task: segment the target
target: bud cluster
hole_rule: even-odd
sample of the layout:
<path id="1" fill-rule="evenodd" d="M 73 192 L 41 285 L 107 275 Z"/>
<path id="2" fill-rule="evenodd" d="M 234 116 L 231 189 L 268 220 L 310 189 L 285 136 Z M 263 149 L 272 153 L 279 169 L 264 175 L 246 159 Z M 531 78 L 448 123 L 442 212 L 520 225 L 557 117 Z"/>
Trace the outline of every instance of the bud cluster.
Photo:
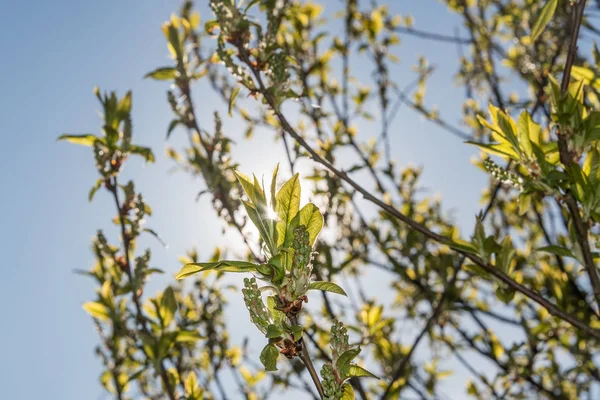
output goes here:
<path id="1" fill-rule="evenodd" d="M 259 289 L 255 278 L 244 278 L 244 289 L 242 289 L 243 296 L 246 306 L 249 311 L 252 321 L 262 333 L 266 333 L 269 322 L 269 315 L 262 298 L 260 289 Z"/>
<path id="2" fill-rule="evenodd" d="M 342 322 L 334 320 L 331 328 L 330 337 L 330 345 L 332 352 L 333 360 L 337 360 L 339 356 L 349 349 L 349 337 L 347 331 Z"/>
<path id="3" fill-rule="evenodd" d="M 523 179 L 499 166 L 495 162 L 488 158 L 484 159 L 484 166 L 489 173 L 497 180 L 501 183 L 509 185 L 514 187 L 519 190 L 523 190 Z"/>
<path id="4" fill-rule="evenodd" d="M 325 396 L 325 400 L 340 400 L 343 395 L 343 390 L 342 385 L 339 384 L 337 379 L 335 373 L 334 369 L 331 363 L 326 363 L 322 368 L 320 372 L 322 379 L 322 383 L 323 389 Z"/>

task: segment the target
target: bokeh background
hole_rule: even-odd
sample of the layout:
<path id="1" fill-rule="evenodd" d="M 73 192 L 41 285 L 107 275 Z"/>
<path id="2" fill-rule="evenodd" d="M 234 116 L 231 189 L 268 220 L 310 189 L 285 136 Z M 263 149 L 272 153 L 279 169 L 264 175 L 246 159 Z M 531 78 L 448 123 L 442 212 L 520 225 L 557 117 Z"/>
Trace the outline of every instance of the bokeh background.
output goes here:
<path id="1" fill-rule="evenodd" d="M 128 163 L 123 175 L 134 180 L 155 213 L 147 225 L 158 232 L 169 245 L 163 248 L 152 238 L 145 238 L 139 245 L 153 247 L 153 265 L 167 273 L 154 276 L 149 288 L 158 290 L 171 282 L 180 265 L 177 258 L 194 245 L 206 257 L 217 244 L 236 249 L 237 234 L 222 231 L 223 224 L 216 218 L 207 198 L 195 199 L 202 186 L 186 174 L 173 172 L 173 163 L 165 155 L 165 133 L 171 117 L 165 96 L 166 84 L 143 79 L 144 74 L 156 67 L 169 63 L 160 24 L 180 5 L 177 1 L 106 0 L 102 1 L 58 0 L 50 1 L 12 1 L 3 3 L 0 42 L 0 107 L 2 142 L 0 149 L 0 246 L 2 257 L 0 280 L 2 361 L 0 365 L 0 399 L 106 399 L 97 380 L 101 365 L 92 352 L 98 338 L 89 317 L 80 305 L 93 297 L 94 283 L 73 271 L 91 267 L 91 238 L 100 227 L 115 239 L 117 234 L 109 219 L 115 215 L 113 205 L 106 193 L 99 193 L 90 205 L 86 196 L 96 177 L 91 150 L 55 142 L 61 133 L 98 133 L 100 128 L 99 105 L 91 90 L 97 84 L 102 90 L 133 91 L 134 141 L 153 148 L 157 159 L 151 166 L 134 159 Z M 423 186 L 441 195 L 444 207 L 468 236 L 474 224 L 474 210 L 478 210 L 481 191 L 487 183 L 486 175 L 472 166 L 470 160 L 477 150 L 403 107 L 392 130 L 391 153 L 399 165 L 424 165 Z M 397 52 L 401 62 L 392 71 L 394 81 L 410 83 L 415 77 L 412 68 L 423 53 L 437 69 L 430 80 L 428 97 L 443 110 L 443 118 L 458 122 L 463 94 L 452 82 L 459 63 L 455 46 L 404 36 Z M 269 176 L 276 163 L 282 161 L 283 176 L 289 176 L 281 144 L 275 143 L 270 135 L 256 135 L 247 142 L 238 123 L 223 112 L 225 132 L 238 139 L 232 150 L 243 171 Z M 413 16 L 420 29 L 453 35 L 459 24 L 440 2 L 432 0 L 389 0 L 390 11 Z M 253 330 L 239 294 L 231 292 L 227 314 L 233 343 L 238 343 Z M 226 110 L 227 105 L 202 84 L 195 88 L 197 109 L 202 123 L 211 124 L 214 109 Z M 446 398 L 459 398 L 465 386 L 458 380 L 455 388 L 451 382 L 442 388 Z M 372 279 L 371 291 L 385 297 L 389 282 Z M 168 144 L 176 147 L 184 143 L 184 135 L 173 134 Z M 205 0 L 196 2 L 204 19 L 210 14 Z M 333 0 L 322 1 L 326 10 L 338 7 Z M 337 29 L 334 22 L 327 29 Z M 260 350 L 260 343 L 250 347 Z"/>

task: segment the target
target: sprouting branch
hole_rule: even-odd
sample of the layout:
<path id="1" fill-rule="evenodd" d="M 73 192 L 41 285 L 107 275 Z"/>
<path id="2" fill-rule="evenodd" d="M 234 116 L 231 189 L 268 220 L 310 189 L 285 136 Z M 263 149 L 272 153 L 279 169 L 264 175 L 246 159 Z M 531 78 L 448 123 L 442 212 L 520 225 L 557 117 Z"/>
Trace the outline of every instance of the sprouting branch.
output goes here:
<path id="1" fill-rule="evenodd" d="M 577 240 L 583 256 L 584 265 L 590 280 L 598 307 L 600 311 L 600 277 L 591 252 L 588 239 L 588 227 L 581 217 L 579 207 L 575 198 L 571 192 L 567 191 L 565 197 L 566 204 L 574 224 Z M 568 91 L 572 69 L 577 53 L 577 42 L 585 8 L 586 0 L 580 0 L 574 7 L 572 18 L 572 25 L 570 35 L 570 42 L 561 85 L 562 94 Z M 566 169 L 570 168 L 574 162 L 572 153 L 569 149 L 569 143 L 567 134 L 559 129 L 558 134 L 558 143 L 560 159 Z"/>

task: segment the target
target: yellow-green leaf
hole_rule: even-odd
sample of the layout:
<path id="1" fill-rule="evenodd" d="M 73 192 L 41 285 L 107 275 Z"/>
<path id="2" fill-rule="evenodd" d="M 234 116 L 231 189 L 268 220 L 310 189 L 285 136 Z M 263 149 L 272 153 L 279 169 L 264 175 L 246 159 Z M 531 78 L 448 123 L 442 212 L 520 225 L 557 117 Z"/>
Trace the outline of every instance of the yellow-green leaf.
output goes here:
<path id="1" fill-rule="evenodd" d="M 304 225 L 309 233 L 309 244 L 312 246 L 323 227 L 324 221 L 323 217 L 317 206 L 312 203 L 307 203 L 299 212 L 299 221 L 298 225 Z"/>
<path id="2" fill-rule="evenodd" d="M 239 93 L 241 87 L 237 86 L 235 87 L 234 87 L 230 95 L 228 107 L 228 114 L 231 118 L 232 114 L 232 111 L 235 104 L 235 101 Z"/>
<path id="3" fill-rule="evenodd" d="M 364 368 L 357 365 L 351 365 L 348 370 L 347 376 L 352 377 L 370 377 L 378 379 L 380 378 L 378 377 Z"/>
<path id="4" fill-rule="evenodd" d="M 147 78 L 151 78 L 157 80 L 172 80 L 176 78 L 177 76 L 177 72 L 176 68 L 170 67 L 162 67 L 154 70 L 148 73 L 143 77 Z"/>
<path id="5" fill-rule="evenodd" d="M 109 309 L 104 305 L 98 302 L 85 302 L 82 307 L 85 311 L 93 317 L 103 320 L 108 320 L 110 315 Z"/>
<path id="6" fill-rule="evenodd" d="M 276 230 L 278 235 L 276 247 L 278 248 L 291 239 L 291 232 L 288 232 L 288 226 L 299 211 L 301 189 L 299 179 L 299 174 L 296 174 L 282 186 L 276 196 L 276 212 L 279 218 L 279 220 L 276 225 Z"/>
<path id="7" fill-rule="evenodd" d="M 333 293 L 342 295 L 347 296 L 346 292 L 339 286 L 336 284 L 331 282 L 319 281 L 314 281 L 309 284 L 308 290 L 319 290 L 331 292 Z"/>
<path id="8" fill-rule="evenodd" d="M 161 302 L 159 309 L 159 314 L 163 322 L 163 326 L 168 326 L 173 319 L 174 316 L 177 309 L 177 303 L 173 289 L 169 286 L 164 292 L 162 297 Z"/>
<path id="9" fill-rule="evenodd" d="M 348 383 L 347 383 L 342 386 L 343 391 L 342 395 L 341 400 L 355 400 L 355 394 L 352 386 Z"/>
<path id="10" fill-rule="evenodd" d="M 200 263 L 189 263 L 185 265 L 175 277 L 177 280 L 182 279 L 203 271 L 232 272 L 252 272 L 256 271 L 258 265 L 253 263 L 242 261 L 233 261 L 223 260 L 223 261 Z"/>
<path id="11" fill-rule="evenodd" d="M 75 135 L 63 134 L 56 140 L 65 140 L 68 142 L 75 144 L 87 146 L 91 146 L 97 141 L 102 141 L 97 137 L 91 134 Z"/>
<path id="12" fill-rule="evenodd" d="M 540 35 L 551 20 L 555 12 L 557 6 L 558 0 L 549 0 L 543 7 L 532 29 L 531 39 L 533 43 Z"/>

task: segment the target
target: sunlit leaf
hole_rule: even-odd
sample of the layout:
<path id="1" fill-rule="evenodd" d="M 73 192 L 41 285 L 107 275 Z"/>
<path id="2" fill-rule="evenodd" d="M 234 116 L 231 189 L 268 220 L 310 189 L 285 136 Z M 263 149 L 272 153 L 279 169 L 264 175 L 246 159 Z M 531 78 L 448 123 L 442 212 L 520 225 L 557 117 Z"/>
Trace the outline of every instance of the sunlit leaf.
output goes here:
<path id="1" fill-rule="evenodd" d="M 357 365 L 351 365 L 348 369 L 348 371 L 346 375 L 349 377 L 370 377 L 378 379 L 380 378 L 378 377 L 364 368 Z"/>
<path id="2" fill-rule="evenodd" d="M 228 106 L 228 114 L 231 118 L 232 114 L 232 111 L 235 104 L 235 101 L 239 93 L 241 87 L 237 86 L 235 87 L 234 87 L 230 95 Z"/>
<path id="3" fill-rule="evenodd" d="M 277 205 L 275 210 L 279 218 L 279 220 L 276 225 L 277 233 L 278 234 L 277 243 L 278 248 L 291 240 L 291 233 L 288 228 L 291 222 L 298 212 L 300 204 L 300 197 L 301 191 L 299 179 L 299 174 L 296 174 L 282 186 L 276 196 Z"/>
<path id="4" fill-rule="evenodd" d="M 82 306 L 85 311 L 93 317 L 102 320 L 108 320 L 110 316 L 110 310 L 103 304 L 96 302 L 85 302 Z"/>
<path id="5" fill-rule="evenodd" d="M 324 221 L 323 217 L 317 206 L 312 203 L 307 203 L 299 212 L 299 220 L 298 225 L 305 225 L 309 235 L 309 244 L 312 246 L 323 227 Z"/>
<path id="6" fill-rule="evenodd" d="M 91 134 L 75 135 L 63 134 L 56 140 L 65 140 L 71 143 L 81 145 L 87 146 L 91 146 L 97 141 L 101 141 L 101 139 Z"/>
<path id="7" fill-rule="evenodd" d="M 555 12 L 559 0 L 548 0 L 541 10 L 532 29 L 531 36 L 532 41 L 538 40 L 537 39 L 551 20 Z"/>
<path id="8" fill-rule="evenodd" d="M 197 331 L 178 331 L 177 334 L 175 341 L 183 343 L 186 342 L 195 342 L 203 338 L 202 337 Z"/>
<path id="9" fill-rule="evenodd" d="M 341 400 L 355 400 L 355 394 L 352 386 L 348 383 L 347 383 L 343 385 L 342 390 L 343 390 Z"/>
<path id="10" fill-rule="evenodd" d="M 151 78 L 157 80 L 172 80 L 176 78 L 177 76 L 177 72 L 176 68 L 170 67 L 161 67 L 163 68 L 158 68 L 148 73 L 143 77 L 147 78 Z"/>
<path id="11" fill-rule="evenodd" d="M 346 292 L 339 286 L 336 284 L 332 282 L 318 281 L 314 281 L 309 284 L 309 290 L 320 290 L 342 295 L 347 296 Z"/>
<path id="12" fill-rule="evenodd" d="M 551 245 L 543 247 L 537 249 L 537 251 L 550 253 L 555 255 L 569 257 L 576 258 L 574 254 L 568 249 L 560 246 L 554 245 Z"/>
<path id="13" fill-rule="evenodd" d="M 233 261 L 223 260 L 223 261 L 200 263 L 189 263 L 184 266 L 175 277 L 177 280 L 182 279 L 203 271 L 232 272 L 254 272 L 257 268 L 257 264 L 243 261 Z"/>
<path id="14" fill-rule="evenodd" d="M 159 314 L 163 322 L 164 326 L 168 326 L 173 319 L 175 313 L 177 309 L 177 301 L 172 287 L 168 287 L 164 292 L 162 297 L 161 302 L 159 309 Z"/>

